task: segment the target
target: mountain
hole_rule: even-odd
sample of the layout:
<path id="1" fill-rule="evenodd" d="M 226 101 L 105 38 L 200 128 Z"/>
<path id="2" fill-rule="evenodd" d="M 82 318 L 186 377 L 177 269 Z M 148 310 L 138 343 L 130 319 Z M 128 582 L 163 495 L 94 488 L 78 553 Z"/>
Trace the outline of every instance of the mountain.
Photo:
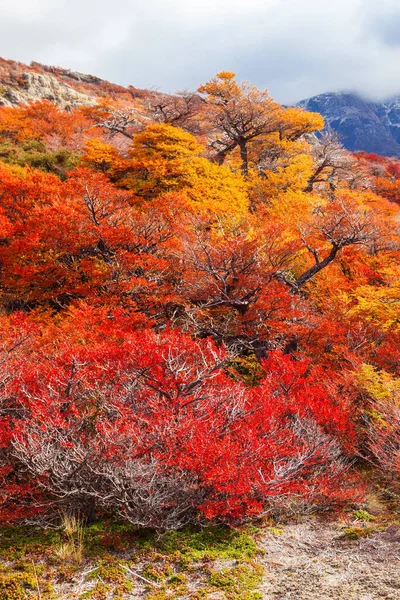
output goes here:
<path id="1" fill-rule="evenodd" d="M 400 95 L 382 103 L 371 102 L 355 94 L 347 93 L 326 93 L 300 101 L 297 105 L 311 111 L 319 112 L 323 115 L 328 126 L 339 133 L 345 147 L 352 151 L 363 151 L 388 156 L 395 156 L 400 157 Z"/>

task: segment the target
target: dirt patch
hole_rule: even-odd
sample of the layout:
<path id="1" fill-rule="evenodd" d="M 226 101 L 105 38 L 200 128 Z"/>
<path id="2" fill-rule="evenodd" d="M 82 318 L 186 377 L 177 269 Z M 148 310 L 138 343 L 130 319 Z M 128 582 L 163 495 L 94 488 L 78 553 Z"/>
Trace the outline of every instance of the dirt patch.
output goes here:
<path id="1" fill-rule="evenodd" d="M 264 535 L 260 545 L 266 553 L 261 561 L 265 569 L 265 579 L 261 589 L 262 597 L 266 600 L 400 600 L 400 529 L 396 526 L 389 527 L 384 531 L 375 532 L 367 537 L 351 540 L 343 537 L 343 532 L 337 524 L 311 520 L 295 524 L 285 525 L 282 530 L 268 532 Z"/>

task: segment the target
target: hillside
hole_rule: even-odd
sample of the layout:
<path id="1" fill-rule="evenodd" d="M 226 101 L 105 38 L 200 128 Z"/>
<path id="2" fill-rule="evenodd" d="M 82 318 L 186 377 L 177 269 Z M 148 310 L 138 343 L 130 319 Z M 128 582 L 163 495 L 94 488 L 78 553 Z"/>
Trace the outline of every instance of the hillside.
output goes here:
<path id="1" fill-rule="evenodd" d="M 5 600 L 129 600 L 200 600 L 321 599 L 397 598 L 400 467 L 400 161 L 365 152 L 349 153 L 331 132 L 323 132 L 324 120 L 319 113 L 282 105 L 251 83 L 238 81 L 234 73 L 223 70 L 193 92 L 170 95 L 123 88 L 67 70 L 3 63 L 3 100 L 0 115 L 0 597 Z"/>
<path id="2" fill-rule="evenodd" d="M 346 466 L 349 458 L 367 453 L 380 469 L 397 477 L 398 467 L 384 424 L 391 422 L 396 443 L 400 421 L 396 404 L 381 404 L 400 389 L 397 376 L 399 346 L 398 257 L 399 163 L 374 155 L 350 155 L 332 135 L 313 136 L 324 124 L 320 114 L 278 104 L 267 92 L 237 81 L 233 72 L 220 72 L 194 94 L 158 97 L 155 103 L 114 88 L 105 96 L 103 83 L 58 71 L 56 76 L 34 72 L 33 78 L 50 77 L 39 89 L 62 94 L 0 108 L 0 323 L 3 334 L 0 348 L 1 386 L 0 432 L 3 438 L 0 467 L 7 483 L 0 492 L 0 520 L 55 519 L 60 510 L 81 511 L 91 520 L 95 514 L 116 514 L 135 525 L 170 529 L 203 520 L 237 522 L 267 510 L 282 512 L 295 501 L 320 510 L 359 501 L 362 485 Z M 369 419 L 370 402 L 381 415 L 380 420 Z M 4 79 L 13 83 L 18 77 L 15 72 Z"/>
<path id="3" fill-rule="evenodd" d="M 370 102 L 354 94 L 344 93 L 326 93 L 301 101 L 297 105 L 306 109 L 321 113 L 329 126 L 338 133 L 345 147 L 352 151 L 362 151 L 379 154 L 385 156 L 395 156 L 400 157 L 400 97 L 395 97 L 385 102 L 379 103 Z"/>
<path id="4" fill-rule="evenodd" d="M 18 62 L 0 58 L 0 106 L 14 106 L 39 100 L 47 100 L 67 109 L 78 106 L 92 106 L 104 98 L 111 99 L 129 107 L 138 99 L 165 98 L 165 94 L 139 89 L 132 86 L 125 87 L 105 81 L 95 76 L 76 72 L 58 67 L 48 66 L 33 62 L 29 66 Z M 299 102 L 298 106 L 310 111 L 321 113 L 327 124 L 340 135 L 343 144 L 349 151 L 362 151 L 374 153 L 384 156 L 393 156 L 400 157 L 400 98 L 396 97 L 381 103 L 369 102 L 354 94 L 344 93 L 326 93 Z"/>
<path id="5" fill-rule="evenodd" d="M 15 106 L 21 103 L 26 103 L 41 99 L 50 101 L 64 108 L 82 105 L 93 105 L 99 98 L 106 97 L 120 100 L 128 104 L 135 98 L 140 98 L 152 93 L 148 91 L 138 89 L 131 86 L 125 87 L 110 83 L 92 75 L 84 74 L 61 68 L 48 66 L 33 62 L 28 66 L 16 61 L 0 58 L 0 106 Z"/>

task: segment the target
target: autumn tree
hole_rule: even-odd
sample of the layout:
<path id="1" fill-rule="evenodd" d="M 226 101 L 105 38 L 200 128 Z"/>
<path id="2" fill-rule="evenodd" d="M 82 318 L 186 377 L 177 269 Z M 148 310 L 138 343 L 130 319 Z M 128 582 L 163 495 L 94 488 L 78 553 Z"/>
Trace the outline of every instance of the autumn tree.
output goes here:
<path id="1" fill-rule="evenodd" d="M 304 246 L 314 259 L 314 264 L 294 280 L 293 285 L 296 290 L 300 289 L 319 272 L 335 260 L 339 251 L 348 246 L 363 246 L 376 250 L 382 240 L 383 232 L 369 210 L 361 206 L 357 206 L 351 198 L 342 197 L 317 209 L 315 218 L 309 227 L 304 228 L 301 233 Z M 321 256 L 322 248 L 327 245 L 327 251 Z"/>
<path id="2" fill-rule="evenodd" d="M 92 107 L 86 107 L 82 109 L 82 113 L 89 118 L 95 128 L 103 131 L 112 139 L 118 136 L 132 140 L 136 132 L 142 129 L 144 116 L 142 103 L 138 101 L 134 103 L 134 106 L 114 105 L 113 101 L 108 101 L 105 99 Z"/>
<path id="3" fill-rule="evenodd" d="M 235 74 L 230 72 L 222 72 L 207 83 L 199 87 L 199 91 L 205 98 L 205 117 L 209 125 L 210 145 L 216 153 L 217 162 L 223 163 L 228 155 L 238 148 L 240 153 L 242 173 L 247 176 L 249 169 L 249 147 L 252 142 L 277 131 L 281 137 L 287 137 L 294 140 L 305 133 L 322 127 L 322 122 L 319 117 L 297 109 L 290 109 L 286 112 L 281 106 L 272 99 L 267 91 L 261 91 L 249 83 L 238 83 L 235 79 Z"/>
<path id="4" fill-rule="evenodd" d="M 349 152 L 344 149 L 337 134 L 331 131 L 324 131 L 320 137 L 315 139 L 312 145 L 312 156 L 314 160 L 314 168 L 312 173 L 308 180 L 307 185 L 304 190 L 306 192 L 311 192 L 317 184 L 323 184 L 328 186 L 331 192 L 334 192 L 337 186 L 337 180 L 346 178 L 353 181 L 357 174 L 357 161 Z"/>
<path id="5" fill-rule="evenodd" d="M 227 155 L 235 149 L 239 148 L 242 165 L 242 170 L 245 176 L 248 172 L 248 144 L 254 139 L 261 135 L 268 133 L 276 127 L 276 118 L 280 109 L 279 105 L 272 100 L 267 92 L 261 92 L 254 86 L 247 84 L 238 84 L 235 79 L 235 74 L 230 72 L 222 72 L 207 83 L 199 87 L 199 92 L 204 95 L 206 104 L 208 109 L 207 116 L 212 127 L 210 133 L 212 137 L 210 144 L 215 151 L 218 162 L 223 163 Z"/>
<path id="6" fill-rule="evenodd" d="M 194 134 L 200 134 L 202 130 L 201 121 L 201 112 L 203 101 L 198 94 L 188 91 L 184 91 L 177 94 L 171 95 L 158 93 L 147 101 L 147 110 L 154 121 L 180 127 Z"/>
<path id="7" fill-rule="evenodd" d="M 238 217 L 246 215 L 248 208 L 248 202 L 246 184 L 240 174 L 234 173 L 227 167 L 213 164 L 203 157 L 204 148 L 193 135 L 180 128 L 163 123 L 150 125 L 134 137 L 130 151 L 131 161 L 127 164 L 124 177 L 120 179 L 120 184 L 124 185 L 146 200 L 150 200 L 172 192 L 178 192 L 195 211 L 208 211 L 220 216 L 231 214 Z"/>

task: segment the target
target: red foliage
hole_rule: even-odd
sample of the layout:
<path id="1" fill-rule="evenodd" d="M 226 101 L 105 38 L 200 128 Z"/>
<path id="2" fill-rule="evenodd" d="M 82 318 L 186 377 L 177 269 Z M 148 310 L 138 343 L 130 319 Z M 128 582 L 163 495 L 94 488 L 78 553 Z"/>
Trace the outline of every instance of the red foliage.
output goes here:
<path id="1" fill-rule="evenodd" d="M 3 494 L 33 495 L 32 482 L 36 482 L 39 497 L 29 503 L 32 511 L 73 505 L 82 509 L 95 502 L 99 510 L 116 510 L 134 523 L 156 526 L 176 526 L 194 519 L 198 509 L 208 518 L 238 518 L 262 511 L 266 504 L 293 495 L 324 506 L 345 498 L 344 465 L 340 459 L 341 447 L 350 450 L 353 433 L 349 424 L 349 407 L 337 405 L 335 384 L 314 384 L 316 373 L 308 361 L 294 360 L 277 352 L 261 365 L 268 374 L 256 387 L 248 388 L 223 373 L 230 359 L 225 350 L 216 348 L 210 341 L 194 341 L 188 336 L 172 330 L 159 334 L 134 331 L 126 317 L 112 313 L 112 337 L 108 320 L 92 322 L 91 343 L 82 343 L 79 320 L 88 312 L 73 313 L 77 339 L 75 343 L 66 332 L 56 342 L 52 336 L 40 343 L 35 340 L 29 344 L 30 363 L 23 350 L 18 358 L 11 357 L 5 393 L 14 405 L 4 412 L 2 426 L 8 433 L 3 439 L 7 468 L 4 479 L 20 476 L 20 489 L 14 482 L 4 487 Z"/>

